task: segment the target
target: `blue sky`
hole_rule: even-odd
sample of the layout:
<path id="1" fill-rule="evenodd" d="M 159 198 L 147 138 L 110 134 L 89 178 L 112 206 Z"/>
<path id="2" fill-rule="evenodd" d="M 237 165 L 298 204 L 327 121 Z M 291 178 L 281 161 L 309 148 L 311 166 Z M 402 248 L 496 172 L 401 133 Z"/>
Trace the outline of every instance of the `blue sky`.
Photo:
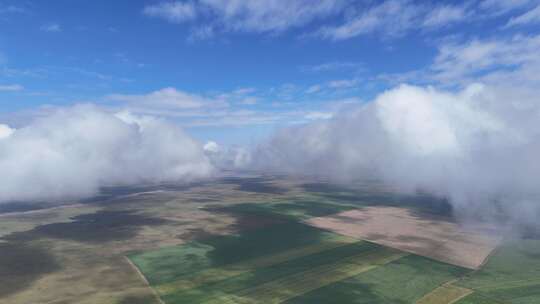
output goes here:
<path id="1" fill-rule="evenodd" d="M 510 71 L 527 64 L 526 58 L 534 57 L 540 30 L 540 3 L 535 0 L 428 1 L 274 0 L 247 1 L 227 0 L 157 1 L 128 0 L 104 1 L 62 0 L 40 1 L 20 0 L 14 1 L 0 0 L 0 122 L 17 127 L 56 108 L 81 103 L 95 103 L 113 111 L 127 110 L 137 114 L 158 116 L 178 123 L 198 139 L 245 144 L 261 138 L 275 128 L 332 117 L 334 113 L 352 105 L 368 101 L 379 93 L 400 83 L 408 83 L 458 88 L 474 77 L 474 81 L 492 81 L 495 70 Z M 515 52 L 523 56 L 523 60 L 513 60 Z M 481 79 L 488 71 L 491 78 Z"/>

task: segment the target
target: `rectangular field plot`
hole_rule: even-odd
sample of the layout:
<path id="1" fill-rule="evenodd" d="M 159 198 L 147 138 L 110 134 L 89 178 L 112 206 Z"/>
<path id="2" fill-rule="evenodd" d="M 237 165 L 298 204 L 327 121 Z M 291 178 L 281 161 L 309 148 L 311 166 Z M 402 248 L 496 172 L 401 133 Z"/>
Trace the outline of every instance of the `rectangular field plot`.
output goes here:
<path id="1" fill-rule="evenodd" d="M 456 303 L 464 304 L 502 303 L 521 304 L 533 304 L 540 303 L 540 240 L 529 239 L 527 240 L 514 240 L 508 242 L 496 250 L 485 265 L 480 270 L 470 274 L 457 283 L 457 285 L 474 290 L 474 294 Z"/>
<path id="2" fill-rule="evenodd" d="M 445 284 L 426 295 L 416 302 L 416 304 L 450 304 L 455 303 L 460 300 L 473 293 L 473 291 L 465 288 L 452 285 L 447 285 Z"/>
<path id="3" fill-rule="evenodd" d="M 286 304 L 336 303 L 373 304 L 371 303 L 399 304 L 414 303 L 443 284 L 459 277 L 469 271 L 462 268 L 414 255 L 410 255 L 400 259 L 338 282 L 329 285 L 289 300 Z"/>
<path id="4" fill-rule="evenodd" d="M 335 215 L 313 218 L 306 221 L 308 224 L 344 235 L 374 242 L 386 246 L 409 252 L 459 266 L 474 269 L 480 267 L 492 250 L 498 245 L 500 238 L 492 233 L 492 227 L 464 227 L 444 218 L 426 216 L 413 212 L 409 209 L 392 207 L 368 207 L 360 209 L 347 211 Z"/>
<path id="5" fill-rule="evenodd" d="M 411 303 L 443 283 L 455 279 L 464 273 L 465 269 L 419 257 L 394 249 L 324 231 L 301 223 L 287 222 L 287 223 L 244 232 L 240 235 L 215 237 L 186 244 L 128 256 L 145 276 L 164 302 L 168 304 L 179 303 L 276 303 L 323 303 L 329 296 L 345 300 L 338 303 L 393 303 L 384 300 L 402 298 L 405 302 L 394 303 Z M 381 296 L 378 301 L 358 302 L 358 297 L 346 302 L 351 293 L 364 293 L 360 299 L 369 299 L 370 292 Z M 321 296 L 322 301 L 306 301 L 301 298 L 305 295 L 310 299 Z"/>

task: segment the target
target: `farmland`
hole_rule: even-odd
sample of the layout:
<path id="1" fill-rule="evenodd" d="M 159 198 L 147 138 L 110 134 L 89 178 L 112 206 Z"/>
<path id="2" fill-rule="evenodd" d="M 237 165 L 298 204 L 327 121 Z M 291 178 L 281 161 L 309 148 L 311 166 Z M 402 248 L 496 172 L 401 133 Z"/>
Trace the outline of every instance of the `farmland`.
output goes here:
<path id="1" fill-rule="evenodd" d="M 539 303 L 538 287 L 540 276 L 540 244 L 534 233 L 526 239 L 507 237 L 478 270 L 474 270 L 432 259 L 429 252 L 415 252 L 385 245 L 381 240 L 392 238 L 392 230 L 376 229 L 366 235 L 346 233 L 339 229 L 322 229 L 309 222 L 323 218 L 342 219 L 341 228 L 362 224 L 354 215 L 365 211 L 373 220 L 382 219 L 389 214 L 369 211 L 385 207 L 392 219 L 381 222 L 401 223 L 402 231 L 421 231 L 424 237 L 450 236 L 451 242 L 462 242 L 471 248 L 482 244 L 470 238 L 455 237 L 455 223 L 449 216 L 451 211 L 445 202 L 425 195 L 400 194 L 387 187 L 374 183 L 346 187 L 301 178 L 264 176 L 226 177 L 207 183 L 105 188 L 100 196 L 80 202 L 48 207 L 42 205 L 7 211 L 0 216 L 0 302 L 9 304 L 34 303 L 172 304 L 179 303 L 304 303 L 479 304 L 489 303 L 518 304 Z M 418 245 L 420 238 L 408 237 L 397 241 Z M 405 229 L 419 223 L 423 229 Z"/>
<path id="2" fill-rule="evenodd" d="M 463 275 L 467 270 L 368 242 L 346 238 L 299 223 L 291 222 L 244 233 L 234 237 L 228 236 L 203 240 L 175 247 L 130 256 L 131 260 L 138 266 L 165 303 L 312 303 L 314 298 L 347 298 L 346 290 L 356 292 L 367 289 L 381 299 L 391 299 L 399 303 L 398 299 L 406 299 L 406 303 L 412 303 L 441 284 Z M 367 293 L 351 303 L 361 303 L 370 298 Z"/>
<path id="3" fill-rule="evenodd" d="M 463 299 L 459 304 L 481 304 L 486 303 L 490 300 L 494 303 L 508 303 L 531 304 L 540 302 L 540 241 L 535 239 L 520 239 L 509 241 L 499 248 L 493 255 L 482 269 L 463 278 L 458 285 L 474 290 L 474 294 Z"/>

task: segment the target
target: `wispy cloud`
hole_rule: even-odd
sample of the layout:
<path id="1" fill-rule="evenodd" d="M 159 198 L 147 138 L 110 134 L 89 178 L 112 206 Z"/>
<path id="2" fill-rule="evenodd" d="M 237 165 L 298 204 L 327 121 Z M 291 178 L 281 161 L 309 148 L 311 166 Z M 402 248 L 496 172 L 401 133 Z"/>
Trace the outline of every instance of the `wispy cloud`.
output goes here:
<path id="1" fill-rule="evenodd" d="M 375 33 L 383 37 L 392 37 L 401 36 L 413 30 L 431 30 L 449 26 L 461 22 L 466 22 L 471 21 L 471 17 L 474 12 L 472 6 L 467 4 L 457 5 L 431 5 L 405 0 L 387 0 L 382 2 L 375 2 L 371 6 L 357 7 L 350 13 L 345 15 L 345 21 L 338 25 L 327 25 L 320 28 L 316 33 L 310 36 L 322 37 L 331 40 L 344 40 L 363 35 Z"/>
<path id="2" fill-rule="evenodd" d="M 199 19 L 204 25 L 194 30 L 194 37 L 209 37 L 209 28 L 228 31 L 247 32 L 271 32 L 275 33 L 306 24 L 316 19 L 326 17 L 340 12 L 349 0 L 323 0 L 319 1 L 301 0 L 277 1 L 248 1 L 226 0 L 201 0 L 191 2 L 169 1 L 147 6 L 142 10 L 145 15 L 162 18 L 170 22 L 177 23 L 187 22 Z"/>
<path id="3" fill-rule="evenodd" d="M 0 92 L 13 92 L 20 91 L 24 90 L 24 87 L 22 85 L 16 84 L 12 84 L 14 85 L 0 85 Z"/>
<path id="4" fill-rule="evenodd" d="M 146 107 L 166 109 L 194 109 L 217 105 L 222 106 L 227 105 L 222 102 L 214 101 L 198 95 L 188 93 L 169 87 L 143 95 L 136 95 L 114 94 L 107 96 L 108 101 L 109 100 L 126 103 L 131 106 L 136 107 Z"/>
<path id="5" fill-rule="evenodd" d="M 164 2 L 152 5 L 146 6 L 143 10 L 143 14 L 153 17 L 157 17 L 162 18 L 170 22 L 176 23 L 180 23 L 191 20 L 195 19 L 197 16 L 197 9 L 193 2 L 187 2 L 176 1 L 172 2 Z"/>
<path id="6" fill-rule="evenodd" d="M 536 0 L 484 0 L 479 3 L 479 8 L 493 15 L 499 15 L 504 14 L 511 11 L 522 8 L 529 5 Z"/>
<path id="7" fill-rule="evenodd" d="M 357 62 L 348 62 L 334 61 L 332 62 L 328 62 L 316 65 L 302 66 L 300 69 L 305 72 L 318 72 L 339 71 L 347 70 L 352 71 L 358 71 L 364 69 L 364 64 Z"/>
<path id="8" fill-rule="evenodd" d="M 508 87 L 530 87 L 540 86 L 540 57 L 538 53 L 540 46 L 540 35 L 525 36 L 521 35 L 513 35 L 515 36 L 486 39 L 474 39 L 463 42 L 444 42 L 438 46 L 438 53 L 432 63 L 428 67 L 397 74 L 379 75 L 378 78 L 395 85 L 401 83 L 432 84 L 448 87 L 464 86 L 473 82 L 479 82 Z"/>
<path id="9" fill-rule="evenodd" d="M 505 27 L 509 27 L 521 25 L 536 24 L 540 23 L 540 5 L 539 5 L 534 8 L 521 15 L 514 17 L 511 18 L 508 22 Z"/>
<path id="10" fill-rule="evenodd" d="M 423 22 L 423 26 L 428 27 L 436 27 L 447 26 L 451 24 L 465 20 L 468 16 L 467 7 L 463 5 L 459 6 L 447 5 L 443 5 L 432 10 L 426 15 Z"/>
<path id="11" fill-rule="evenodd" d="M 62 31 L 62 27 L 59 24 L 55 23 L 50 23 L 52 24 L 47 24 L 40 27 L 40 30 L 46 32 L 60 32 Z"/>
<path id="12" fill-rule="evenodd" d="M 0 4 L 0 14 L 5 14 L 22 13 L 26 13 L 27 11 L 27 9 L 21 6 L 12 5 L 4 6 Z"/>
<path id="13" fill-rule="evenodd" d="M 532 36 L 523 36 L 517 35 L 511 38 L 506 38 L 482 40 L 474 40 L 459 44 L 452 43 L 440 45 L 439 53 L 430 69 L 434 78 L 440 81 L 451 82 L 464 82 L 471 79 L 478 79 L 488 74 L 492 77 L 496 75 L 501 78 L 504 75 L 513 75 L 506 80 L 513 83 L 517 83 L 525 81 L 540 80 L 540 77 L 534 75 L 533 68 L 539 76 L 540 74 L 540 56 L 537 55 L 540 48 L 540 35 Z M 518 78 L 518 73 L 527 73 Z"/>
<path id="14" fill-rule="evenodd" d="M 371 7 L 363 9 L 359 9 L 346 20 L 343 24 L 336 26 L 326 26 L 320 29 L 316 35 L 333 40 L 342 40 L 347 39 L 361 35 L 375 32 L 379 32 L 385 35 L 390 36 L 400 35 L 417 24 L 415 20 L 422 10 L 414 4 L 405 1 L 389 0 Z"/>

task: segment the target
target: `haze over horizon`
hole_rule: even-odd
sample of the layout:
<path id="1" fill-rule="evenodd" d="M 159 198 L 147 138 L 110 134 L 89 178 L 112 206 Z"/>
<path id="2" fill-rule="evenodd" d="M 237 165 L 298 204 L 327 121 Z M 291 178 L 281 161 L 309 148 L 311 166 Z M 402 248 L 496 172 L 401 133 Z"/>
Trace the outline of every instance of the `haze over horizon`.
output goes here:
<path id="1" fill-rule="evenodd" d="M 341 180 L 376 177 L 405 191 L 425 190 L 449 199 L 460 213 L 502 213 L 519 223 L 536 224 L 540 216 L 539 192 L 540 116 L 540 4 L 537 0 L 417 1 L 290 0 L 244 1 L 227 0 L 86 2 L 82 1 L 0 1 L 0 170 L 4 177 L 0 187 L 0 202 L 83 197 L 95 194 L 102 185 L 165 181 L 187 181 L 211 176 L 224 163 L 227 167 L 315 174 Z"/>

